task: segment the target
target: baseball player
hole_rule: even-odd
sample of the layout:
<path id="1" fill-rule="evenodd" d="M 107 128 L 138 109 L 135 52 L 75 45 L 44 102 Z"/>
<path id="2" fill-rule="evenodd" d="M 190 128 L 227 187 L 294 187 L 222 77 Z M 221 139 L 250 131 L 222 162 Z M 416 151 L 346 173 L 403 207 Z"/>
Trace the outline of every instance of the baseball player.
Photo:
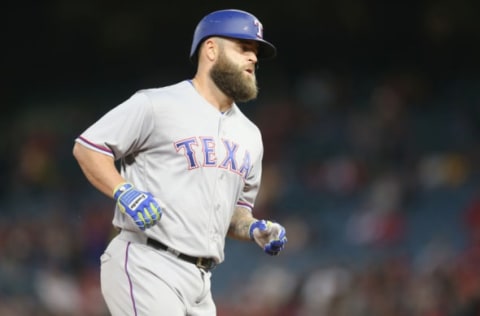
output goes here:
<path id="1" fill-rule="evenodd" d="M 112 239 L 101 257 L 101 287 L 103 296 L 112 315 L 216 315 L 216 308 L 212 297 L 210 281 L 212 269 L 224 260 L 225 237 L 255 241 L 268 255 L 276 255 L 283 250 L 287 240 L 284 227 L 278 223 L 255 218 L 252 212 L 261 180 L 263 148 L 260 130 L 241 111 L 236 103 L 255 99 L 258 93 L 255 72 L 258 59 L 275 57 L 276 48 L 264 39 L 262 25 L 256 17 L 245 11 L 231 9 L 212 12 L 204 17 L 196 27 L 189 57 L 197 66 L 195 77 L 164 87 L 137 91 L 129 98 L 106 113 L 75 139 L 73 154 L 91 185 L 116 201 L 112 224 L 120 233 Z"/>

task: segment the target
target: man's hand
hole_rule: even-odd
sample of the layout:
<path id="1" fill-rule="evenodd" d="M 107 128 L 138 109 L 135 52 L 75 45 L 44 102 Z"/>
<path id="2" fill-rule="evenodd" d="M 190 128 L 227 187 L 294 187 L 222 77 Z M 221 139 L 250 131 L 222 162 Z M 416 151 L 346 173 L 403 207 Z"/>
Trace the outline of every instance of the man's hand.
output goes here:
<path id="1" fill-rule="evenodd" d="M 114 192 L 114 198 L 121 211 L 129 215 L 140 229 L 144 230 L 153 226 L 159 221 L 162 215 L 162 211 L 156 200 L 153 197 L 151 193 L 139 191 L 140 190 L 135 189 L 133 185 L 129 183 L 123 183 L 116 188 Z"/>
<path id="2" fill-rule="evenodd" d="M 259 220 L 251 223 L 249 230 L 250 238 L 256 242 L 264 251 L 266 253 L 273 256 L 278 255 L 284 248 L 287 241 L 286 232 L 284 227 L 279 224 L 275 222 L 267 221 L 263 220 Z"/>

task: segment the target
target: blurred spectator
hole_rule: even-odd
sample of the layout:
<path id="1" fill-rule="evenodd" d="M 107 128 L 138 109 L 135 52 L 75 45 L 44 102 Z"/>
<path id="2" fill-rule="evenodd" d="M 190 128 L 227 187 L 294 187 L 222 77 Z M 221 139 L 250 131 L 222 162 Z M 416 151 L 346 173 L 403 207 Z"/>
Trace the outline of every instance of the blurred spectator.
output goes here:
<path id="1" fill-rule="evenodd" d="M 370 194 L 368 195 L 364 205 L 358 210 L 352 214 L 346 226 L 346 232 L 348 240 L 354 244 L 377 247 L 387 247 L 395 246 L 403 240 L 405 232 L 405 212 L 403 208 L 404 194 L 401 181 L 396 177 L 392 175 L 386 175 L 381 178 L 380 177 L 372 184 Z"/>

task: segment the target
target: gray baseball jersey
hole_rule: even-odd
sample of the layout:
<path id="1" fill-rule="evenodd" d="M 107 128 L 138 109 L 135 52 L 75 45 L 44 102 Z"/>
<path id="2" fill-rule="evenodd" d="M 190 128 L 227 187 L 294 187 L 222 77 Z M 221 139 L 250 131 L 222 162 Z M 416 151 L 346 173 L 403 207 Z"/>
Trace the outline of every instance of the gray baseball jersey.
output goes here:
<path id="1" fill-rule="evenodd" d="M 151 192 L 163 210 L 163 216 L 155 226 L 145 231 L 147 236 L 162 242 L 173 249 L 192 256 L 213 257 L 219 263 L 224 260 L 224 245 L 232 214 L 237 205 L 252 210 L 260 183 L 263 146 L 260 131 L 234 104 L 228 112 L 222 114 L 198 94 L 191 82 L 187 80 L 167 87 L 139 91 L 130 98 L 108 112 L 79 136 L 76 141 L 92 149 L 121 160 L 121 172 L 125 179 L 141 190 Z M 140 231 L 131 219 L 117 208 L 113 220 L 114 226 L 131 231 Z"/>

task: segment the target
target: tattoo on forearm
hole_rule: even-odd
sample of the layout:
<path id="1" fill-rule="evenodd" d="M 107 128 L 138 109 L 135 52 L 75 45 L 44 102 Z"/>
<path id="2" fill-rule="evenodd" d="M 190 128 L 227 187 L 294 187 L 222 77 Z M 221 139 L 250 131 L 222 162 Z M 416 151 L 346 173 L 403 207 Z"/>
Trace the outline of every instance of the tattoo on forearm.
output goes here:
<path id="1" fill-rule="evenodd" d="M 249 211 L 241 209 L 237 209 L 237 210 L 233 217 L 230 225 L 229 234 L 230 237 L 243 240 L 250 240 L 249 232 L 249 228 L 251 223 L 254 219 Z"/>
<path id="2" fill-rule="evenodd" d="M 241 225 L 238 226 L 238 228 L 237 232 L 239 236 L 245 239 L 250 239 L 249 235 L 249 231 L 250 223 L 249 221 L 242 221 Z"/>

